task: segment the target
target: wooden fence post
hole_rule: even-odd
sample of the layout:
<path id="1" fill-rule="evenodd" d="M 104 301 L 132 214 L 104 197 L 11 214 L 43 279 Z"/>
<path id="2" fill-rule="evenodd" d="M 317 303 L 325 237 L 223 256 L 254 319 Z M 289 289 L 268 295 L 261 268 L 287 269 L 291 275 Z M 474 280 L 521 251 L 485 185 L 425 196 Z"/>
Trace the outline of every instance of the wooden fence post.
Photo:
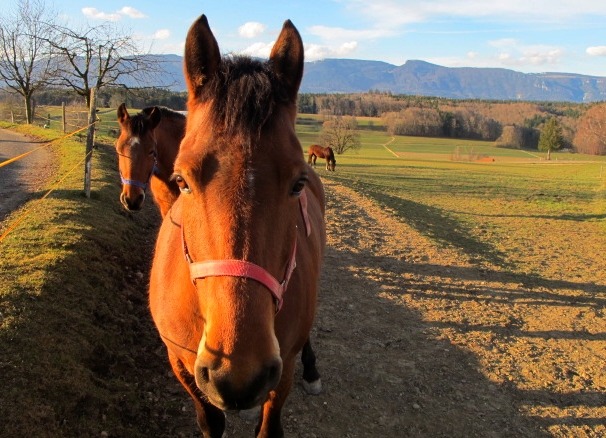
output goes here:
<path id="1" fill-rule="evenodd" d="M 95 125 L 96 117 L 96 96 L 97 92 L 96 88 L 92 88 L 91 90 L 89 114 L 88 117 L 88 125 L 89 123 L 86 145 L 85 171 L 84 184 L 85 197 L 90 198 L 91 184 L 92 151 L 94 144 Z"/>
<path id="2" fill-rule="evenodd" d="M 62 102 L 62 121 L 63 133 L 66 134 L 66 107 L 65 102 Z"/>

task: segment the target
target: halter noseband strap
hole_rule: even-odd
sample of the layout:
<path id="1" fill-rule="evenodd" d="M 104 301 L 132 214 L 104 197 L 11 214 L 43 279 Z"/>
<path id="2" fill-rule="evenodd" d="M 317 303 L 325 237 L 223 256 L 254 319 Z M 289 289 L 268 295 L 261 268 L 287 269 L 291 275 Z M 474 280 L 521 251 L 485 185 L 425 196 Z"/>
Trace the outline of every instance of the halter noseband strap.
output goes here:
<path id="1" fill-rule="evenodd" d="M 141 188 L 145 192 L 150 182 L 153 175 L 159 172 L 157 165 L 157 161 L 155 157 L 153 167 L 146 182 L 142 182 L 137 180 L 124 178 L 120 170 L 120 177 L 122 184 L 135 186 Z"/>
<path id="2" fill-rule="evenodd" d="M 248 278 L 255 280 L 265 286 L 270 292 L 274 298 L 276 305 L 276 313 L 280 310 L 283 303 L 283 296 L 286 290 L 292 274 L 296 266 L 297 237 L 295 237 L 292 254 L 288 263 L 283 281 L 279 282 L 276 278 L 265 269 L 258 265 L 244 260 L 213 260 L 193 262 L 189 254 L 185 240 L 183 223 L 181 223 L 181 232 L 183 249 L 186 261 L 188 262 L 190 273 L 190 278 L 195 285 L 196 279 L 214 276 L 226 276 Z M 299 197 L 299 202 L 306 229 L 306 235 L 309 236 L 311 232 L 311 226 L 307 210 L 307 196 L 304 190 Z"/>

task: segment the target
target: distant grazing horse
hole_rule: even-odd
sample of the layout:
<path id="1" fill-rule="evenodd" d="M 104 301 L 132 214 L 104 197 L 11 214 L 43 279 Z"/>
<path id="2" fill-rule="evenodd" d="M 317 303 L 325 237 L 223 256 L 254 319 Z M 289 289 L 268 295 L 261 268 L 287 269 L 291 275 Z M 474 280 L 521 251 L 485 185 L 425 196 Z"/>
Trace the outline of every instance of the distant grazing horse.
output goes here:
<path id="1" fill-rule="evenodd" d="M 121 129 L 120 135 L 116 143 L 122 187 L 120 199 L 124 207 L 129 210 L 139 210 L 144 202 L 146 189 L 149 185 L 155 201 L 164 217 L 181 192 L 175 182 L 170 180 L 173 173 L 173 166 L 180 144 L 185 132 L 186 117 L 182 114 L 167 108 L 157 106 L 145 108 L 139 113 L 131 117 L 128 112 L 124 103 L 119 106 L 117 113 L 118 122 Z"/>
<path id="2" fill-rule="evenodd" d="M 197 411 L 197 422 L 205 438 L 220 438 L 225 430 L 224 410 L 247 410 L 262 405 L 256 431 L 258 437 L 282 437 L 281 411 L 293 383 L 296 356 L 302 349 L 303 379 L 309 384 L 320 384 L 309 336 L 315 313 L 321 264 L 326 244 L 324 189 L 318 176 L 305 161 L 295 130 L 297 96 L 303 73 L 304 49 L 300 35 L 290 21 L 286 21 L 267 62 L 240 56 L 222 58 L 206 18 L 203 14 L 191 27 L 186 38 L 184 62 L 189 95 L 186 132 L 175 163 L 174 178 L 182 193 L 164 220 L 158 235 L 150 280 L 150 309 L 159 333 L 167 348 L 170 363 L 177 377 L 192 397 Z"/>
<path id="3" fill-rule="evenodd" d="M 336 166 L 336 162 L 333 150 L 331 147 L 325 147 L 318 145 L 312 145 L 309 147 L 308 164 L 315 166 L 317 157 L 318 158 L 326 159 L 326 170 L 334 171 Z"/>

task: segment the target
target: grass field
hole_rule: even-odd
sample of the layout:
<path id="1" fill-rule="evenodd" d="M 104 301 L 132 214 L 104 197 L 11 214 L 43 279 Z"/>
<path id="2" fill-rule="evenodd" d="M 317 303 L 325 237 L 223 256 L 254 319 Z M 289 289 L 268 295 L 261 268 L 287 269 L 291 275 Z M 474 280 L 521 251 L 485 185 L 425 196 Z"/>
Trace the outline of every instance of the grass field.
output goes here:
<path id="1" fill-rule="evenodd" d="M 543 153 L 496 148 L 491 143 L 445 139 L 402 137 L 390 137 L 386 133 L 374 131 L 362 134 L 362 149 L 337 156 L 337 171 L 331 174 L 318 167 L 323 176 L 363 192 L 403 219 L 447 246 L 454 246 L 476 258 L 511 269 L 537 272 L 545 270 L 543 261 L 535 260 L 544 239 L 550 239 L 550 230 L 559 237 L 562 233 L 590 235 L 606 243 L 606 175 L 604 158 L 562 152 L 552 153 L 552 161 L 546 161 Z M 474 150 L 473 154 L 494 158 L 491 162 L 469 161 L 465 155 Z M 462 151 L 460 161 L 452 160 L 457 147 Z M 504 245 L 505 241 L 518 242 L 512 246 Z M 553 254 L 544 254 L 545 260 L 552 258 Z M 574 245 L 572 236 L 569 246 Z M 550 264 L 555 271 L 559 268 Z"/>

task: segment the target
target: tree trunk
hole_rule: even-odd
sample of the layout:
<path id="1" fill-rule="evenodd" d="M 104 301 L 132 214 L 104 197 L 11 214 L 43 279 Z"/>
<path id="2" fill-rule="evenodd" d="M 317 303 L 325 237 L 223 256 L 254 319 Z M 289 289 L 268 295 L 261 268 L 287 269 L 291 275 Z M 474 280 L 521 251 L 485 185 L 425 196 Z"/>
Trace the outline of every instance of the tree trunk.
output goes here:
<path id="1" fill-rule="evenodd" d="M 93 90 L 89 89 L 86 91 L 85 98 L 86 106 L 89 111 L 91 108 L 91 97 L 92 91 Z M 90 121 L 89 122 L 90 124 Z"/>
<path id="2" fill-rule="evenodd" d="M 26 124 L 32 124 L 33 122 L 33 108 L 31 95 L 24 95 L 25 110 Z"/>
<path id="3" fill-rule="evenodd" d="M 90 199 L 91 185 L 92 153 L 93 151 L 95 134 L 96 110 L 96 100 L 97 90 L 93 88 L 88 96 L 88 100 L 90 101 L 88 123 L 89 123 L 86 146 L 85 167 L 84 186 L 85 196 Z"/>

